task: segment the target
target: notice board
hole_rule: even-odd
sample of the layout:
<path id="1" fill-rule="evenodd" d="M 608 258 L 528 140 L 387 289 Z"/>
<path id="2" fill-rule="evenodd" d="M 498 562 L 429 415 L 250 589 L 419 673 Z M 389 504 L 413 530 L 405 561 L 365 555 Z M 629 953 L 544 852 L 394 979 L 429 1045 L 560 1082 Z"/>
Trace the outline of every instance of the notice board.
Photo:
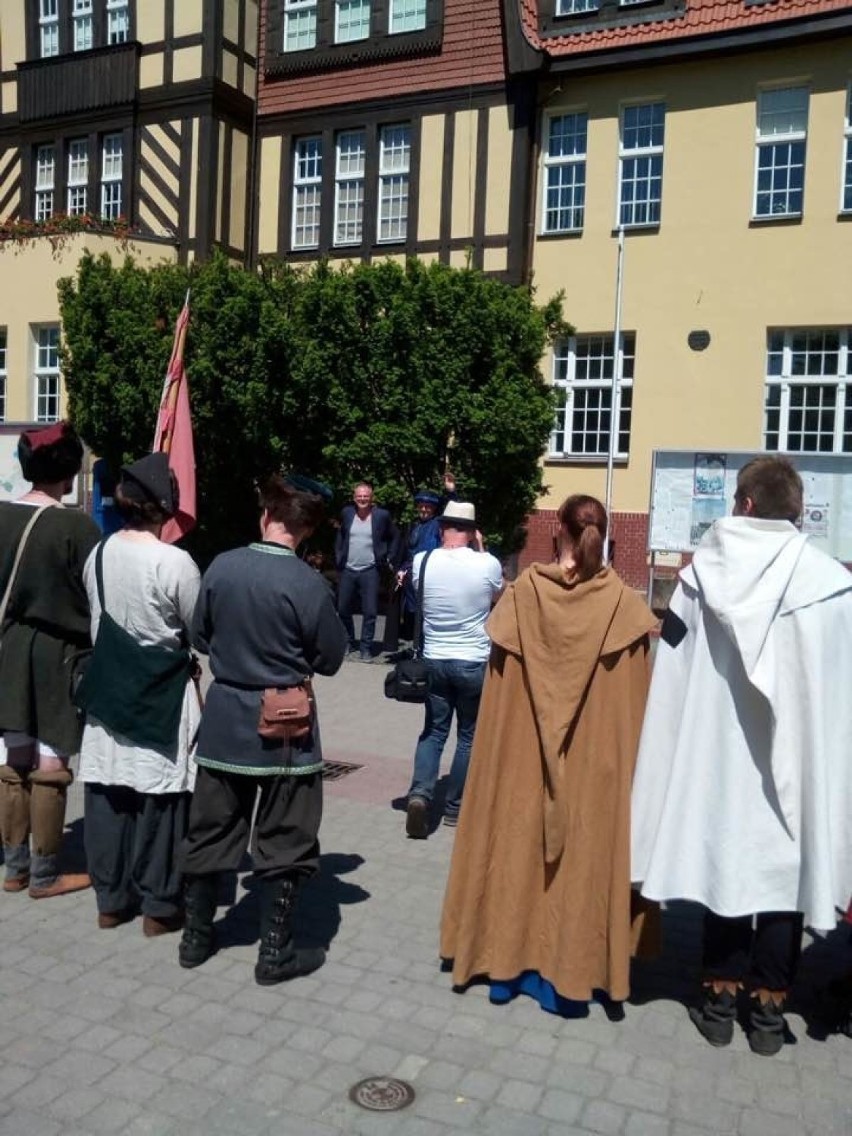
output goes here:
<path id="1" fill-rule="evenodd" d="M 648 547 L 650 552 L 684 553 L 694 550 L 704 533 L 716 519 L 731 514 L 738 470 L 755 457 L 768 456 L 765 452 L 658 450 L 653 453 Z M 816 546 L 845 563 L 852 563 L 852 454 L 785 454 L 800 473 L 804 489 L 804 509 L 802 531 L 808 533 Z"/>
<path id="2" fill-rule="evenodd" d="M 23 476 L 17 454 L 17 445 L 22 430 L 38 429 L 41 424 L 24 423 L 10 424 L 0 424 L 0 500 L 13 500 L 23 495 L 30 490 L 31 485 Z M 79 504 L 81 492 L 80 477 L 74 479 L 73 491 L 62 499 L 65 504 Z"/>

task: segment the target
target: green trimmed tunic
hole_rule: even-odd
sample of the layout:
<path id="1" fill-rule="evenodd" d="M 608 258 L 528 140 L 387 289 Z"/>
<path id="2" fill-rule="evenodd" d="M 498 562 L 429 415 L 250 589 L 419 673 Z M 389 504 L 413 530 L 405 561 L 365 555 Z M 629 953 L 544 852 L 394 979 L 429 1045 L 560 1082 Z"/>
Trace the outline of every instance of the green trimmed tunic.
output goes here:
<path id="1" fill-rule="evenodd" d="M 83 512 L 56 506 L 45 509 L 31 531 L 17 573 L 0 638 L 0 731 L 24 732 L 65 755 L 78 751 L 83 726 L 69 695 L 74 654 L 90 646 L 90 612 L 82 576 L 83 564 L 102 535 L 93 521 Z M 21 537 L 36 505 L 15 502 L 0 502 L 0 595 L 4 594 Z"/>

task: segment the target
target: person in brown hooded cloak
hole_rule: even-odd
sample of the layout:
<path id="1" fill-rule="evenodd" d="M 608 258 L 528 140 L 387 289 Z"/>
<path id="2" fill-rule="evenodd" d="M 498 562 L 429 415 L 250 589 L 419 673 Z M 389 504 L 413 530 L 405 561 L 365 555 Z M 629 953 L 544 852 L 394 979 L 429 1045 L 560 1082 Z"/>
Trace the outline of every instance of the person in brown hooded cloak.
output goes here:
<path id="1" fill-rule="evenodd" d="M 502 1002 L 521 992 L 535 996 L 545 1010 L 568 1012 L 564 1000 L 589 1001 L 597 990 L 620 1002 L 629 996 L 629 956 L 653 930 L 632 899 L 630 880 L 630 804 L 632 780 L 649 681 L 649 634 L 657 621 L 643 600 L 602 563 L 607 520 L 603 505 L 593 497 L 571 496 L 560 509 L 560 563 L 531 565 L 504 594 L 487 622 L 492 648 L 443 909 L 440 956 L 452 962 L 453 983 L 461 988 L 478 976 L 490 980 L 492 1001 Z"/>

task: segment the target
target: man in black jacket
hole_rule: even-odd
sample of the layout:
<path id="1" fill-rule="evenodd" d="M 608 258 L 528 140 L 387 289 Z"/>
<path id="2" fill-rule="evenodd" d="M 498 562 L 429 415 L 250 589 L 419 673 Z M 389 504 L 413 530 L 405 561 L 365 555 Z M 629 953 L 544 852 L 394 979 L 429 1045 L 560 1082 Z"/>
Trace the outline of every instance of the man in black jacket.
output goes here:
<path id="1" fill-rule="evenodd" d="M 378 606 L 380 571 L 386 565 L 393 566 L 399 535 L 388 511 L 373 504 L 373 486 L 361 481 L 353 490 L 353 503 L 343 508 L 335 545 L 335 562 L 339 574 L 338 591 L 338 611 L 347 633 L 350 653 L 356 650 L 353 616 L 356 601 L 359 596 L 363 620 L 360 644 L 360 660 L 372 663 L 372 650 Z"/>

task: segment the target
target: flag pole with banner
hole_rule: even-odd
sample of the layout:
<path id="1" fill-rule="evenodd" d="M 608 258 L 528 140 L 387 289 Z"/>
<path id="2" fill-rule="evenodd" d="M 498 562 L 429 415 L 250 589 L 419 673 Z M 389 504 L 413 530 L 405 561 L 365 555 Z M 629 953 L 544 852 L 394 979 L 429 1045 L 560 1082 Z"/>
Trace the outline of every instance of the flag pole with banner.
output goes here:
<path id="1" fill-rule="evenodd" d="M 196 479 L 194 449 L 189 398 L 188 381 L 184 365 L 184 351 L 189 320 L 189 305 L 190 293 L 188 289 L 183 307 L 176 323 L 174 342 L 162 393 L 154 439 L 153 452 L 163 452 L 168 455 L 170 468 L 176 476 L 179 488 L 180 502 L 178 513 L 163 526 L 161 539 L 172 544 L 190 531 L 196 523 Z"/>

